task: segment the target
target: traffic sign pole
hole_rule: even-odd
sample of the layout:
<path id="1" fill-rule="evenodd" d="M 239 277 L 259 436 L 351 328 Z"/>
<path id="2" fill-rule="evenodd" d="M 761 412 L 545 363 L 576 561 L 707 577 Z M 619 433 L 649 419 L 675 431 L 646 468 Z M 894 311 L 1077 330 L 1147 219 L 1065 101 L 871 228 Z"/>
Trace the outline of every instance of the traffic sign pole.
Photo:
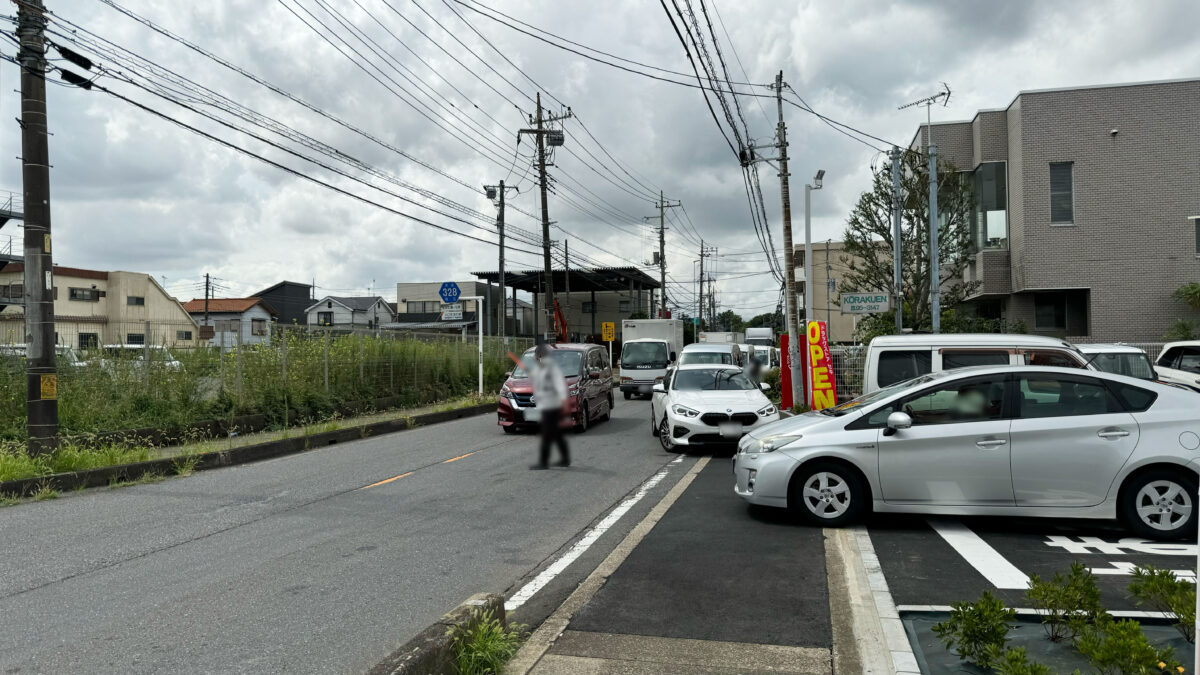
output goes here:
<path id="1" fill-rule="evenodd" d="M 476 309 L 477 333 L 478 334 L 477 347 L 478 394 L 483 395 L 483 324 L 482 317 L 484 316 L 483 312 L 484 296 L 458 296 L 454 299 L 471 300 L 476 300 Z M 443 285 L 443 290 L 445 289 L 445 285 Z"/>
<path id="2" fill-rule="evenodd" d="M 612 367 L 612 343 L 615 338 L 615 322 L 602 322 L 602 339 L 608 342 L 609 360 L 609 366 Z"/>

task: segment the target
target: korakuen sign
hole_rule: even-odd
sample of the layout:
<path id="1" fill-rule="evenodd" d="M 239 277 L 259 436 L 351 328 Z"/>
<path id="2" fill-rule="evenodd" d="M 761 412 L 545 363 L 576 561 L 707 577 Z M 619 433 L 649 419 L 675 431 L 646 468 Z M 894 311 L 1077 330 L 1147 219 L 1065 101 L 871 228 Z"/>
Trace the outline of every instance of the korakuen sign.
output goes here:
<path id="1" fill-rule="evenodd" d="M 808 351 L 808 361 L 810 372 L 810 384 L 809 404 L 811 409 L 818 410 L 835 406 L 837 402 L 836 387 L 832 370 L 832 358 L 829 352 L 827 323 L 819 321 L 808 322 L 806 334 L 806 344 Z"/>

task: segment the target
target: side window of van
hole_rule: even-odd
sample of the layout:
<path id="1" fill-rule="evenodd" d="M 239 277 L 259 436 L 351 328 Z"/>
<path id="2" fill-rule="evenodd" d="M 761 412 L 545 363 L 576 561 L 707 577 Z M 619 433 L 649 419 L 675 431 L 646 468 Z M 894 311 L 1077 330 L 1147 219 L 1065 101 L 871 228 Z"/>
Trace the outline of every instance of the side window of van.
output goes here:
<path id="1" fill-rule="evenodd" d="M 947 370 L 975 366 L 1008 365 L 1011 357 L 1007 351 L 961 350 L 942 350 L 942 369 Z"/>
<path id="2" fill-rule="evenodd" d="M 929 349 L 923 350 L 900 350 L 884 351 L 879 354 L 878 377 L 878 386 L 883 387 L 926 374 L 930 373 L 932 368 L 932 354 Z"/>
<path id="3" fill-rule="evenodd" d="M 1056 350 L 1028 350 L 1023 352 L 1026 365 L 1037 366 L 1060 367 L 1069 368 L 1082 368 L 1082 364 L 1065 352 Z"/>

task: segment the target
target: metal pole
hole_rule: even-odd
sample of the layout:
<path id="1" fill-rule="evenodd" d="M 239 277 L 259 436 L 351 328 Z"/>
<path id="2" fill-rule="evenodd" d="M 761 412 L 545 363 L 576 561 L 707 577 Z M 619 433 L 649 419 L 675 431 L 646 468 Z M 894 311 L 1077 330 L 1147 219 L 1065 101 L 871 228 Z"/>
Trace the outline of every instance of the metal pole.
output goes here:
<path id="1" fill-rule="evenodd" d="M 778 119 L 777 130 L 777 144 L 779 155 L 783 228 L 785 255 L 785 288 L 787 320 L 787 330 L 789 338 L 789 367 L 791 380 L 793 407 L 805 398 L 800 376 L 800 370 L 797 362 L 800 354 L 797 325 L 794 255 L 792 234 L 789 183 L 788 179 L 786 127 L 783 121 L 782 82 L 782 70 L 775 79 L 775 89 L 777 96 Z"/>
<path id="2" fill-rule="evenodd" d="M 826 244 L 825 253 L 826 281 L 826 285 L 827 325 L 827 330 L 831 329 L 831 297 L 832 287 L 834 282 L 831 275 L 831 267 L 829 253 L 832 239 L 828 239 Z"/>
<path id="3" fill-rule="evenodd" d="M 23 245 L 25 266 L 24 271 L 28 453 L 34 455 L 51 452 L 56 446 L 58 430 L 57 383 L 53 286 L 53 265 L 51 253 L 51 227 L 47 115 L 45 89 L 45 11 L 41 0 L 26 0 L 18 4 L 19 61 L 21 68 L 22 175 L 25 213 Z"/>
<path id="4" fill-rule="evenodd" d="M 148 387 L 150 383 L 151 373 L 151 353 L 150 349 L 151 343 L 151 325 L 149 321 L 145 321 L 143 328 L 143 357 L 145 369 L 145 378 Z"/>
<path id="5" fill-rule="evenodd" d="M 505 289 L 505 266 L 504 257 L 505 241 L 504 236 L 505 188 L 504 182 L 502 179 L 499 183 L 499 210 L 497 220 L 497 225 L 499 233 L 499 293 L 500 301 L 498 308 L 498 323 L 497 336 L 503 338 L 506 332 Z"/>
<path id="6" fill-rule="evenodd" d="M 565 277 L 564 281 L 566 300 L 562 307 L 562 312 L 564 324 L 564 330 L 568 335 L 568 340 L 570 339 L 569 322 L 567 315 L 570 308 L 570 284 L 569 241 L 564 235 L 564 265 Z"/>
<path id="7" fill-rule="evenodd" d="M 478 382 L 478 391 L 479 395 L 483 395 L 483 333 L 482 322 L 477 321 L 477 360 Z M 476 313 L 477 319 L 482 316 L 484 302 L 485 298 L 482 296 L 465 296 L 459 300 L 475 300 L 477 311 Z"/>
<path id="8" fill-rule="evenodd" d="M 811 369 L 808 365 L 808 358 L 807 337 L 810 324 L 813 320 L 813 289 L 812 282 L 813 276 L 811 234 L 811 194 L 813 187 L 806 183 L 804 204 L 805 214 L 805 252 L 804 267 L 805 273 L 804 308 L 805 320 L 803 331 L 806 346 L 803 351 L 804 359 L 804 388 L 806 406 L 809 402 L 808 399 L 811 385 L 810 381 Z"/>
<path id="9" fill-rule="evenodd" d="M 665 201 L 663 191 L 660 190 L 660 200 L 658 205 L 660 213 L 659 244 L 660 292 L 660 305 L 659 318 L 666 318 L 666 293 L 665 270 Z"/>
<path id="10" fill-rule="evenodd" d="M 889 154 L 892 163 L 893 251 L 893 295 L 895 327 L 895 334 L 902 334 L 903 322 L 903 317 L 901 241 L 902 237 L 901 222 L 900 173 L 900 161 L 902 154 L 897 146 L 893 146 Z"/>
<path id="11" fill-rule="evenodd" d="M 698 311 L 697 315 L 701 320 L 697 323 L 694 338 L 699 343 L 699 337 L 698 332 L 703 328 L 704 298 L 704 262 L 705 252 L 703 239 L 701 239 L 701 245 L 699 267 Z"/>
<path id="12" fill-rule="evenodd" d="M 324 376 L 323 380 L 324 386 L 324 390 L 327 394 L 329 390 L 329 351 L 330 329 L 326 327 L 324 338 L 324 354 L 323 358 Z"/>
<path id="13" fill-rule="evenodd" d="M 927 126 L 929 137 L 929 202 L 930 246 L 930 271 L 932 333 L 940 333 L 940 281 L 939 258 L 938 190 L 937 151 L 936 146 L 932 140 L 932 128 L 928 117 L 931 104 L 927 104 Z"/>

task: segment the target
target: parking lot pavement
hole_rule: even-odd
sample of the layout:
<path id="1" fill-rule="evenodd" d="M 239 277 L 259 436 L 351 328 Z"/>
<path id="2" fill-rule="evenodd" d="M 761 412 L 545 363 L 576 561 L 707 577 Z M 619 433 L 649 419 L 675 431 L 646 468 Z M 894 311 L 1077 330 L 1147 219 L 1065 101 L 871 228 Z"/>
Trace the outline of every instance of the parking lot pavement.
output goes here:
<path id="1" fill-rule="evenodd" d="M 1047 578 L 1058 572 L 1066 572 L 1074 560 L 1084 564 L 1096 575 L 1105 608 L 1113 612 L 1141 612 L 1126 591 L 1134 566 L 1150 565 L 1175 571 L 1178 576 L 1195 579 L 1197 545 L 1193 542 L 1157 542 L 1139 538 L 1113 521 L 1036 519 L 1032 518 L 959 518 L 876 515 L 867 522 L 868 532 L 896 605 L 902 612 L 941 609 L 956 601 L 977 599 L 984 590 L 991 590 L 1011 607 L 1029 608 L 1024 592 L 1031 574 Z"/>

